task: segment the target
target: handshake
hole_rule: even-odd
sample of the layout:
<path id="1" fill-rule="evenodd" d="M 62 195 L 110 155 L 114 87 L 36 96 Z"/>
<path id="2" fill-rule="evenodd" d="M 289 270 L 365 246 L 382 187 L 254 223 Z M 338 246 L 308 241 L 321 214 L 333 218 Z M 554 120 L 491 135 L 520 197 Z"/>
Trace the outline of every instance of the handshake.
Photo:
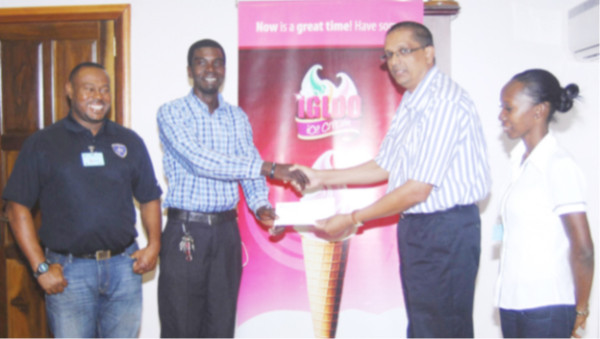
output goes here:
<path id="1" fill-rule="evenodd" d="M 305 166 L 288 164 L 281 164 L 269 162 L 264 162 L 261 169 L 261 174 L 272 179 L 290 183 L 295 190 L 300 193 L 317 189 L 324 185 L 322 178 L 324 171 L 317 170 Z M 326 219 L 318 220 L 315 225 L 315 234 L 321 238 L 331 241 L 338 241 L 347 237 L 356 232 L 357 228 L 360 223 L 353 212 L 352 214 L 339 214 Z M 274 222 L 277 216 L 272 208 L 265 206 L 258 209 L 257 214 L 260 222 L 270 227 L 269 231 L 271 235 L 275 236 L 283 232 L 284 227 L 278 226 L 274 226 Z"/>
<path id="2" fill-rule="evenodd" d="M 261 175 L 287 183 L 291 183 L 294 188 L 300 193 L 306 189 L 311 187 L 311 181 L 309 177 L 311 173 L 307 173 L 309 168 L 300 165 L 284 164 L 280 164 L 273 162 L 263 162 L 261 170 Z"/>

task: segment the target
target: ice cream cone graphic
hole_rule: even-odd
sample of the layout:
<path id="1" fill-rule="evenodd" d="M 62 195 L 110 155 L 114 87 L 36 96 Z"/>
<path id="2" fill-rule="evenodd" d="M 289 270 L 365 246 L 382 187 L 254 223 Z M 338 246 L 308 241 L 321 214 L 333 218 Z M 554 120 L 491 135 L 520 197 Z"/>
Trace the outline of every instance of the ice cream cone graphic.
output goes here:
<path id="1" fill-rule="evenodd" d="M 349 243 L 349 239 L 336 242 L 330 242 L 317 237 L 310 233 L 301 233 L 304 261 L 310 307 L 312 316 L 314 333 L 316 337 L 331 338 L 335 337 L 336 332 L 346 266 Z M 334 199 L 336 213 L 343 213 L 347 211 L 342 194 L 347 188 L 342 186 L 340 187 L 330 187 L 304 195 L 300 200 L 329 199 Z M 333 152 L 330 150 L 323 153 L 313 164 L 313 168 L 320 169 L 333 169 Z"/>
<path id="2" fill-rule="evenodd" d="M 337 242 L 330 242 L 310 236 L 302 236 L 302 242 L 309 299 L 313 323 L 313 329 L 316 337 L 325 338 L 331 338 L 335 337 L 341 298 L 347 258 L 349 240 Z"/>

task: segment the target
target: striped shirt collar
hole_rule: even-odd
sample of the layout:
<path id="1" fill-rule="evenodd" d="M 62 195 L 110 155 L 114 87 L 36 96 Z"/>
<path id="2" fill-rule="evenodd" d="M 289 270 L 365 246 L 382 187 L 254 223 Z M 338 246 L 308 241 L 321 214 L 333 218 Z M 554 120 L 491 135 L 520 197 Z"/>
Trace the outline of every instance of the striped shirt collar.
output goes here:
<path id="1" fill-rule="evenodd" d="M 423 109 L 427 103 L 426 100 L 421 100 L 427 93 L 430 89 L 430 84 L 439 72 L 436 66 L 432 66 L 426 74 L 424 78 L 417 87 L 412 93 L 406 90 L 403 95 L 403 100 L 408 107 L 413 107 L 413 105 L 415 109 Z"/>

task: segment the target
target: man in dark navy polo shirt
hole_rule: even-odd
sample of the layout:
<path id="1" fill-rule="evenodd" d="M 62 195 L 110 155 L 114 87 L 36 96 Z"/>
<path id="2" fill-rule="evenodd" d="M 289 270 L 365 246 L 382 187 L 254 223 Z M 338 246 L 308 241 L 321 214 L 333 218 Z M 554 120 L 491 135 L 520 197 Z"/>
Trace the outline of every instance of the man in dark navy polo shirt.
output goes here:
<path id="1" fill-rule="evenodd" d="M 25 141 L 2 196 L 7 201 L 6 210 L 15 238 L 27 258 L 37 280 L 46 293 L 46 307 L 51 330 L 56 337 L 136 337 L 140 328 L 142 297 L 142 274 L 155 268 L 160 247 L 161 224 L 160 201 L 161 194 L 147 150 L 141 138 L 133 132 L 107 119 L 111 106 L 110 80 L 102 65 L 84 62 L 72 70 L 66 90 L 71 103 L 71 111 L 67 117 L 34 134 Z M 148 236 L 148 246 L 139 250 L 136 240 L 134 197 L 139 203 L 142 222 Z M 30 210 L 38 201 L 42 217 L 38 238 Z"/>

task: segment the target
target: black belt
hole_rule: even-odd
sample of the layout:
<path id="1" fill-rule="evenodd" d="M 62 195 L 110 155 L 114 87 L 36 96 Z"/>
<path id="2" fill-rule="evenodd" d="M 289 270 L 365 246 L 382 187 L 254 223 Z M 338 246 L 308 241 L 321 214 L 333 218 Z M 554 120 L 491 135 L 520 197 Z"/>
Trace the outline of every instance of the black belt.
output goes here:
<path id="1" fill-rule="evenodd" d="M 464 208 L 469 208 L 477 205 L 473 203 L 474 204 L 462 205 L 456 205 L 450 208 L 445 210 L 432 212 L 428 213 L 401 213 L 400 216 L 401 219 L 408 218 L 415 218 L 429 216 L 433 216 L 445 213 L 451 212 L 455 212 Z"/>
<path id="2" fill-rule="evenodd" d="M 175 208 L 168 208 L 168 218 L 186 222 L 195 222 L 208 224 L 210 225 L 217 224 L 229 221 L 234 221 L 237 217 L 237 213 L 234 209 L 222 212 L 212 213 L 205 213 L 189 211 Z"/>
<path id="3" fill-rule="evenodd" d="M 48 249 L 51 251 L 63 255 L 71 255 L 76 258 L 89 259 L 94 259 L 98 261 L 101 260 L 105 260 L 110 258 L 122 254 L 130 246 L 134 243 L 135 239 L 132 239 L 126 246 L 118 250 L 99 250 L 91 253 L 81 254 L 74 254 L 67 251 L 59 251 Z"/>

